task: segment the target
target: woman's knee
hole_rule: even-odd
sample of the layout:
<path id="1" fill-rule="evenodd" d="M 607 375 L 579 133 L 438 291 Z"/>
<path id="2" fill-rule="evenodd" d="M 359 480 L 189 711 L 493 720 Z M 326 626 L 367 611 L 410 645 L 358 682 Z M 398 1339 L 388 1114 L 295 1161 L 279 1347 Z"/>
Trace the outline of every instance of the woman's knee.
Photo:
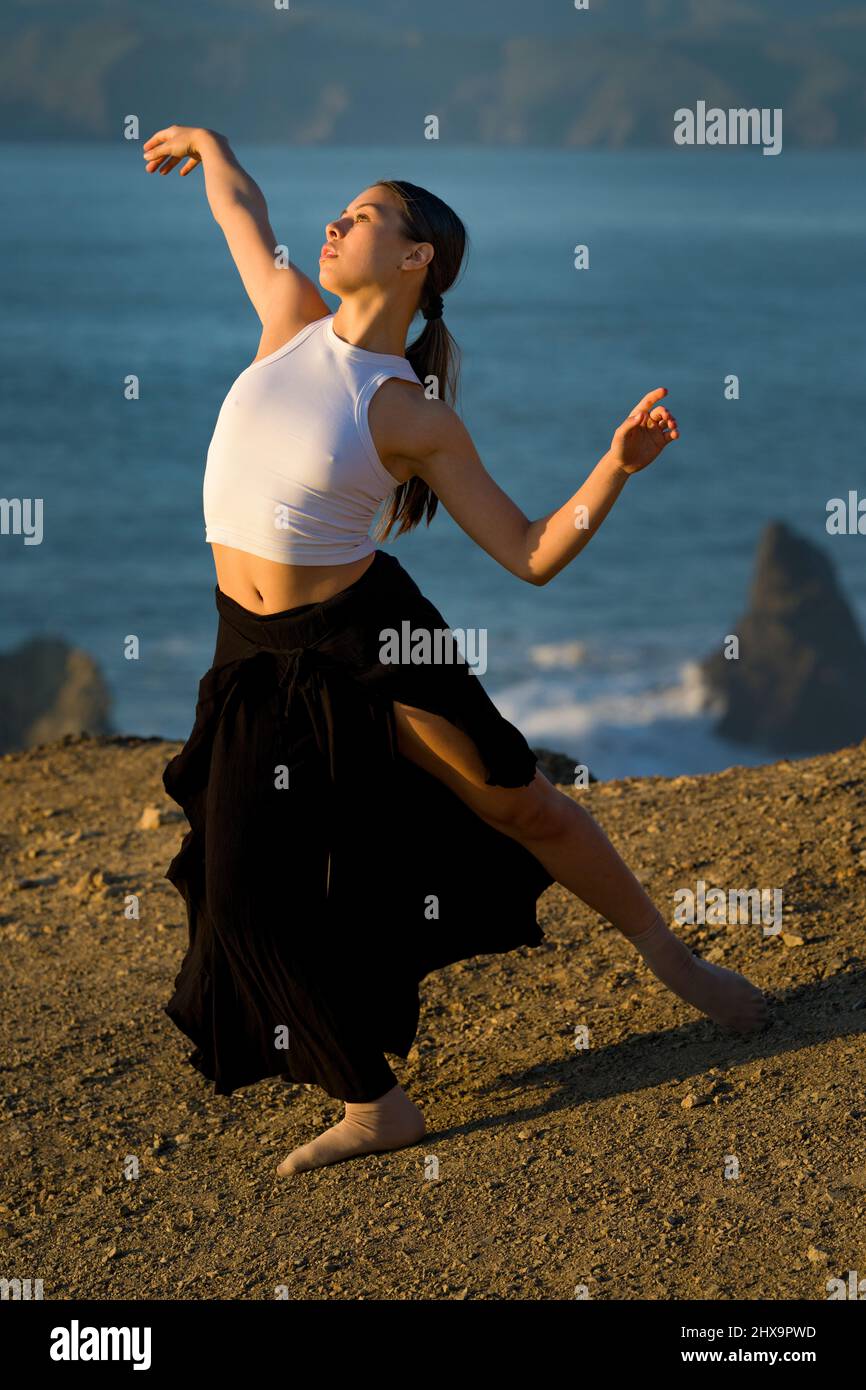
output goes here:
<path id="1" fill-rule="evenodd" d="M 477 748 L 469 737 L 442 717 L 427 711 L 395 702 L 394 707 L 400 752 L 447 785 L 478 815 L 494 828 L 520 840 L 541 840 L 561 833 L 576 810 L 575 805 L 538 770 L 530 786 L 513 788 L 491 786 L 486 783 L 487 772 Z"/>

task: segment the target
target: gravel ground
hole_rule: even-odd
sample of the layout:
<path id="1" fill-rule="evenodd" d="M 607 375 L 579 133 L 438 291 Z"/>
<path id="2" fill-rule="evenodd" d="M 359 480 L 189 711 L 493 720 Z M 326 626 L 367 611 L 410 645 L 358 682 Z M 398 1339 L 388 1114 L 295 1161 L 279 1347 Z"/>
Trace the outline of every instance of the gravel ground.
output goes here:
<path id="1" fill-rule="evenodd" d="M 539 902 L 544 945 L 452 965 L 423 982 L 421 1027 L 409 1062 L 392 1061 L 401 1082 L 426 1113 L 429 1133 L 419 1146 L 280 1180 L 273 1172 L 286 1153 L 340 1117 L 340 1104 L 316 1090 L 272 1080 L 220 1098 L 184 1060 L 191 1046 L 163 1013 L 187 941 L 183 904 L 163 875 L 186 827 L 161 790 L 161 771 L 180 745 L 156 740 L 83 737 L 0 758 L 0 922 L 5 976 L 2 1193 L 5 1277 L 42 1278 L 45 1299 L 570 1299 L 827 1298 L 826 1280 L 866 1267 L 866 975 L 866 742 L 830 755 L 698 777 L 627 779 L 577 791 L 671 921 L 674 889 L 686 886 L 780 887 L 784 894 L 783 934 L 765 937 L 759 924 L 677 927 L 690 946 L 747 974 L 773 997 L 773 1024 L 755 1040 L 732 1039 L 663 988 L 620 934 L 556 884 Z M 128 893 L 141 895 L 140 920 L 123 915 Z M 589 1047 L 574 1045 L 579 1026 L 589 1027 Z"/>

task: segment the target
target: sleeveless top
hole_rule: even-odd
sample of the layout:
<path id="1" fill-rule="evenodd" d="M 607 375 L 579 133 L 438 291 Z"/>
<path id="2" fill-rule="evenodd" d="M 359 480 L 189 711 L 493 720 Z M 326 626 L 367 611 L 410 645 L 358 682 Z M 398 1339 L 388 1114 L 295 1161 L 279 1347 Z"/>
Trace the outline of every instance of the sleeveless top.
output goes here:
<path id="1" fill-rule="evenodd" d="M 284 346 L 248 366 L 233 383 L 220 410 L 208 452 L 203 487 L 205 538 L 274 561 L 297 565 L 327 565 L 354 562 L 377 549 L 367 533 L 379 506 L 401 483 L 386 470 L 377 453 L 367 422 L 368 405 L 377 388 L 391 376 L 422 384 L 405 357 L 368 351 L 346 342 L 335 333 L 332 314 L 309 323 Z"/>

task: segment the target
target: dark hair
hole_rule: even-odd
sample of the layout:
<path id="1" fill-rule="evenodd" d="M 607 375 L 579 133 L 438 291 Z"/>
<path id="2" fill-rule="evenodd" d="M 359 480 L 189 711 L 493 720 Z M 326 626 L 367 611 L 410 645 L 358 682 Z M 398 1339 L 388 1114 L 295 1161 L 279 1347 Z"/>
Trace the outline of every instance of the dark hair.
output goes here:
<path id="1" fill-rule="evenodd" d="M 424 188 L 404 180 L 375 180 L 375 186 L 389 189 L 400 200 L 404 235 L 412 241 L 432 243 L 435 255 L 427 267 L 419 300 L 418 311 L 435 315 L 440 307 L 439 298 L 455 283 L 462 264 L 468 237 L 464 223 L 445 202 Z M 436 380 L 438 394 L 452 406 L 456 405 L 460 352 L 440 313 L 426 320 L 423 331 L 407 348 L 405 356 L 423 385 L 431 375 Z M 377 526 L 377 539 L 385 539 L 398 521 L 397 536 L 413 528 L 424 518 L 429 526 L 438 506 L 438 498 L 421 478 L 415 477 L 397 487 L 389 499 L 387 510 Z"/>

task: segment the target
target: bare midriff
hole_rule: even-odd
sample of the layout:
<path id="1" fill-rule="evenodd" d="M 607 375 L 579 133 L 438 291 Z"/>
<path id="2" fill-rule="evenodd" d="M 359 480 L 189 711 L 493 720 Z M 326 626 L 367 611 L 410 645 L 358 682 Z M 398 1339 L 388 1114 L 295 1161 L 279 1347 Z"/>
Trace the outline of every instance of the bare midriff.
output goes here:
<path id="1" fill-rule="evenodd" d="M 289 565 L 269 560 L 221 544 L 211 543 L 219 589 L 249 611 L 262 615 L 280 612 L 306 604 L 320 602 L 333 596 L 359 579 L 373 561 L 376 551 L 356 561 L 335 565 Z"/>

